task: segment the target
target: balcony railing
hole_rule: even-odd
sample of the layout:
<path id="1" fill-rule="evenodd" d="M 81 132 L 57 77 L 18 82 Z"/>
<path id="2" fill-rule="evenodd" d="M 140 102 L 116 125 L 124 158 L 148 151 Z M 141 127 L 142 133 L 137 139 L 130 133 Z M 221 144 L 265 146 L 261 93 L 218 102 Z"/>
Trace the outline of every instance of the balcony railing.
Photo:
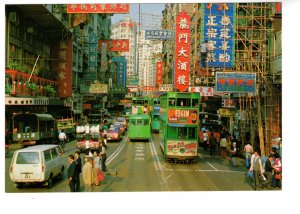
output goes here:
<path id="1" fill-rule="evenodd" d="M 53 97 L 57 96 L 58 92 L 58 82 L 38 77 L 34 75 L 32 75 L 30 79 L 30 74 L 25 73 L 14 70 L 5 69 L 5 94 L 8 94 L 14 96 L 30 97 L 35 96 L 33 97 L 40 96 L 45 96 L 49 97 L 49 96 Z"/>

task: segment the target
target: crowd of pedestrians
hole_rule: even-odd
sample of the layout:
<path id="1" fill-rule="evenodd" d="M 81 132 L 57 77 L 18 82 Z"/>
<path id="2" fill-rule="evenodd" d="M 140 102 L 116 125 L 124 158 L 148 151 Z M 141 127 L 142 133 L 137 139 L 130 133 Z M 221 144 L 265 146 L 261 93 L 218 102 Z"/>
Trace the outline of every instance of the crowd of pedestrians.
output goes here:
<path id="1" fill-rule="evenodd" d="M 83 167 L 81 161 L 80 152 L 76 151 L 74 155 L 68 155 L 68 164 L 69 162 L 67 173 L 68 177 L 67 181 L 71 192 L 80 192 L 80 175 L 82 172 L 82 178 L 84 187 L 82 191 L 89 192 L 93 192 L 95 187 L 95 186 L 99 186 L 101 182 L 104 178 L 104 174 L 102 173 L 106 171 L 106 143 L 103 143 L 103 146 L 101 143 L 101 147 L 100 157 L 98 151 L 94 151 L 93 155 L 89 154 L 91 153 L 85 155 L 84 163 Z"/>
<path id="2" fill-rule="evenodd" d="M 210 149 L 210 155 L 215 156 L 216 152 L 216 148 L 219 147 L 220 151 L 220 155 L 221 159 L 226 159 L 230 156 L 231 164 L 234 167 L 240 166 L 238 164 L 238 157 L 244 155 L 245 159 L 245 166 L 248 170 L 247 175 L 251 177 L 253 182 L 254 188 L 255 190 L 266 189 L 281 189 L 282 171 L 282 163 L 280 155 L 278 153 L 276 148 L 274 147 L 271 152 L 267 157 L 261 157 L 259 149 L 254 150 L 252 145 L 250 143 L 246 143 L 246 144 L 242 150 L 236 139 L 227 134 L 221 133 L 219 143 L 213 133 L 210 133 L 209 137 L 205 137 L 203 144 L 204 151 L 206 151 L 207 145 Z"/>

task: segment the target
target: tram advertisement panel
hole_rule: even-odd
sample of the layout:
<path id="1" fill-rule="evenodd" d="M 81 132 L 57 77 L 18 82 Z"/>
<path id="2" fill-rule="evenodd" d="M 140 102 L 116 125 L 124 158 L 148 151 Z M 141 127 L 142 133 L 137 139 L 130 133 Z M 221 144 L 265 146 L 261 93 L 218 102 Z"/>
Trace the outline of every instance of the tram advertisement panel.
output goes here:
<path id="1" fill-rule="evenodd" d="M 191 110 L 173 109 L 169 109 L 168 112 L 168 121 L 169 123 L 186 124 L 197 124 L 198 122 L 197 111 L 195 110 Z"/>
<path id="2" fill-rule="evenodd" d="M 182 141 L 170 140 L 168 141 L 167 142 L 167 155 L 184 156 L 193 156 L 197 155 L 197 142 L 195 141 Z"/>

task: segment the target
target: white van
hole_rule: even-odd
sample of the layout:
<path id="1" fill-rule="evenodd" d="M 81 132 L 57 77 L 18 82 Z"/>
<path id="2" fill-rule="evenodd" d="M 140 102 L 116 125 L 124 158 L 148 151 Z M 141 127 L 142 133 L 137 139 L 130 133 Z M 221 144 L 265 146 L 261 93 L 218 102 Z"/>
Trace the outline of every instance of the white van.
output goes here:
<path id="1" fill-rule="evenodd" d="M 65 166 L 66 159 L 63 151 L 59 145 L 35 145 L 15 151 L 12 160 L 10 167 L 10 179 L 15 183 L 18 188 L 22 187 L 26 183 L 42 183 L 49 188 L 51 188 L 53 184 L 53 177 L 59 176 L 62 180 L 64 173 L 65 168 L 66 170 L 66 164 Z"/>

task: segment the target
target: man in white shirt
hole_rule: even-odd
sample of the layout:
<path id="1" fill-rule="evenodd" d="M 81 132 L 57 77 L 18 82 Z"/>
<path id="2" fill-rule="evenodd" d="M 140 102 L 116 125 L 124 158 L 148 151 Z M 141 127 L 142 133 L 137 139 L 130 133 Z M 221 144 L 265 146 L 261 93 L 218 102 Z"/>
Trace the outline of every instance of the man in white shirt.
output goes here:
<path id="1" fill-rule="evenodd" d="M 61 130 L 58 136 L 60 143 L 62 147 L 63 148 L 64 148 L 67 138 L 66 133 L 65 135 L 64 130 Z"/>
<path id="2" fill-rule="evenodd" d="M 208 42 L 206 39 L 203 44 L 202 42 L 201 46 L 200 44 L 201 59 L 201 67 L 206 68 L 206 62 L 208 53 L 207 52 L 208 48 L 207 46 Z"/>

